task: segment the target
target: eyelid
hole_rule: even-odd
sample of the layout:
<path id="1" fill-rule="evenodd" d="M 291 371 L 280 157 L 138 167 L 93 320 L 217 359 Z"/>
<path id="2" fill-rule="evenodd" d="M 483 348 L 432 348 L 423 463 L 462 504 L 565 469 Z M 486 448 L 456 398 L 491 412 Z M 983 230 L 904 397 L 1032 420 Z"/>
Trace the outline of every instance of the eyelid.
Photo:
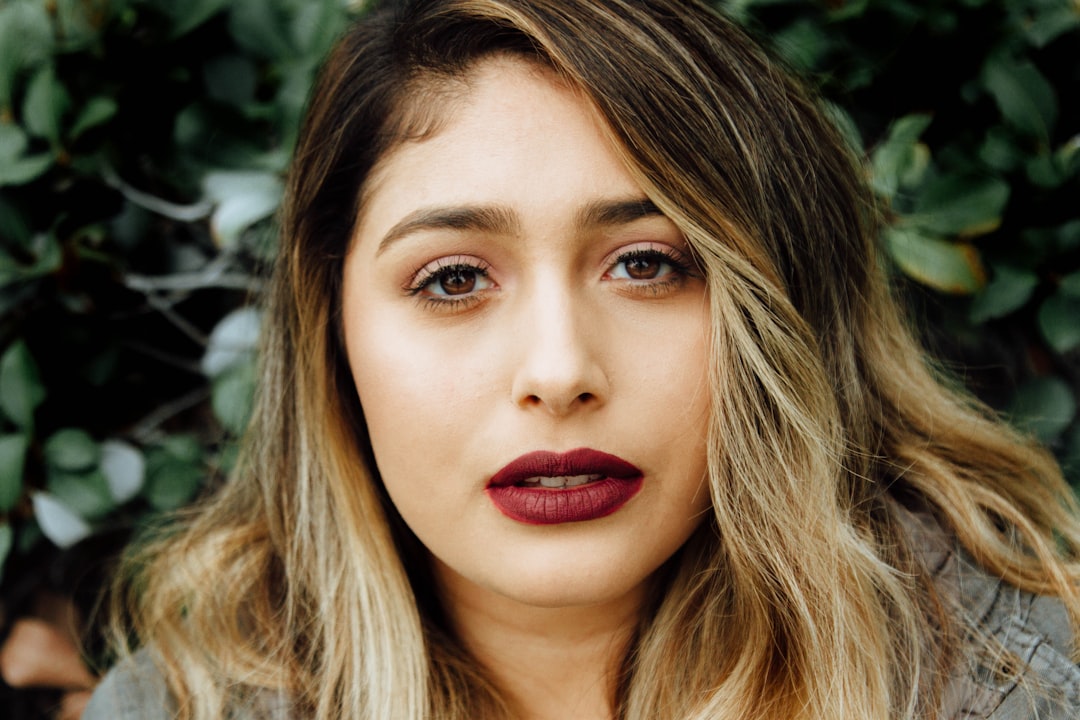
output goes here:
<path id="1" fill-rule="evenodd" d="M 453 269 L 470 269 L 487 278 L 490 268 L 490 264 L 474 256 L 464 255 L 454 255 L 442 257 L 424 264 L 412 272 L 403 288 L 408 295 L 415 295 L 421 292 L 442 271 Z"/>
<path id="2" fill-rule="evenodd" d="M 623 246 L 608 255 L 603 262 L 605 275 L 609 274 L 615 266 L 629 258 L 652 254 L 660 255 L 673 266 L 675 270 L 686 276 L 696 276 L 698 266 L 692 254 L 686 250 L 665 243 L 653 241 L 644 241 Z"/>

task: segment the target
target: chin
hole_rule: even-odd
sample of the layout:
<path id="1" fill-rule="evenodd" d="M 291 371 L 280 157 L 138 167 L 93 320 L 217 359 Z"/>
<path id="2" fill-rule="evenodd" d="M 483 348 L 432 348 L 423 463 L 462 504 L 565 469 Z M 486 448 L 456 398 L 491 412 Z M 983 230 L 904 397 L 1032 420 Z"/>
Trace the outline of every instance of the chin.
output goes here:
<path id="1" fill-rule="evenodd" d="M 520 564 L 518 572 L 506 573 L 497 582 L 487 585 L 490 589 L 520 604 L 540 608 L 565 608 L 586 607 L 620 602 L 629 596 L 641 593 L 647 586 L 655 569 L 635 567 L 624 559 L 609 561 L 584 560 L 579 552 L 577 558 L 562 556 Z"/>

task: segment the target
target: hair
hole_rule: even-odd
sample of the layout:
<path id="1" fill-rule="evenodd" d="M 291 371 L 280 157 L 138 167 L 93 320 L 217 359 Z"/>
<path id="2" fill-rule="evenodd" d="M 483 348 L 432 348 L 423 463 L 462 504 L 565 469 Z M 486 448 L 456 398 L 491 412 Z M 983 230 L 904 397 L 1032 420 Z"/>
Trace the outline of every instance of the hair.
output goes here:
<path id="1" fill-rule="evenodd" d="M 472 68 L 483 59 L 506 54 L 543 67 L 587 101 L 645 194 L 682 230 L 706 278 L 712 321 L 709 474 L 714 511 L 665 569 L 665 581 L 627 652 L 612 692 L 618 718 L 932 718 L 965 631 L 937 594 L 901 523 L 904 507 L 930 513 L 984 570 L 1025 591 L 1060 596 L 1075 622 L 1080 619 L 1075 502 L 1051 457 L 942 377 L 921 352 L 890 290 L 877 249 L 878 216 L 859 161 L 809 93 L 735 26 L 702 3 L 683 0 L 422 0 L 376 11 L 350 29 L 327 60 L 314 92 L 292 169 L 268 313 L 255 411 L 235 475 L 215 496 L 131 560 L 121 609 L 142 643 L 153 645 L 183 717 L 216 718 L 267 688 L 280 691 L 315 718 L 498 718 L 507 712 L 498 690 L 445 628 L 422 553 L 382 489 L 343 347 L 339 315 L 343 264 L 373 168 L 395 147 L 434 134 Z"/>

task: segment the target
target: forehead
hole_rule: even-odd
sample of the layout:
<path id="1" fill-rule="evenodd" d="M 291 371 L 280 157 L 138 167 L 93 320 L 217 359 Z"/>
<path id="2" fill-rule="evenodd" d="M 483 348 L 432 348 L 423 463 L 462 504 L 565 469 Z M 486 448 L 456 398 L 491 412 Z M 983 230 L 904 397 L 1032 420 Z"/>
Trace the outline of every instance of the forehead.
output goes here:
<path id="1" fill-rule="evenodd" d="M 401 215 L 426 204 L 447 205 L 497 204 L 516 208 L 525 213 L 577 204 L 612 196 L 642 196 L 592 104 L 540 64 L 513 57 L 499 56 L 480 61 L 447 92 L 423 93 L 412 102 L 435 102 L 420 111 L 438 117 L 428 133 L 398 142 L 377 164 L 365 185 L 357 234 L 391 221 L 384 215 Z"/>

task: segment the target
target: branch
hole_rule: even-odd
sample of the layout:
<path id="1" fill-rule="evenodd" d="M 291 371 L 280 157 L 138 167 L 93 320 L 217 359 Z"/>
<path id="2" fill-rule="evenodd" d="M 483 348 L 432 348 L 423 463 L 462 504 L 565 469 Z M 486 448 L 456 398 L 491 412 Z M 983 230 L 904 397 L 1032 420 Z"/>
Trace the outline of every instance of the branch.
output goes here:
<path id="1" fill-rule="evenodd" d="M 139 444 L 147 444 L 155 438 L 161 425 L 178 414 L 205 401 L 210 397 L 211 391 L 209 387 L 200 387 L 159 407 L 147 415 L 137 423 L 130 433 L 131 438 Z"/>

